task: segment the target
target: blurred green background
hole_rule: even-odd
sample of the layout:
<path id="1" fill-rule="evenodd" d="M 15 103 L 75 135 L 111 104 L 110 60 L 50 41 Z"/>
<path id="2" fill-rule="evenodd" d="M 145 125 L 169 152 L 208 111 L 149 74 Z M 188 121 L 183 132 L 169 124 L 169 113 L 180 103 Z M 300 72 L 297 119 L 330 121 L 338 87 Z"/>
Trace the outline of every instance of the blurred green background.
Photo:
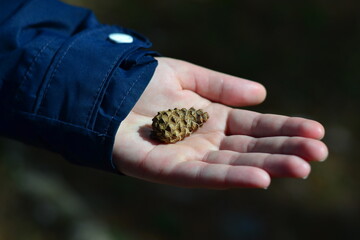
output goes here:
<path id="1" fill-rule="evenodd" d="M 243 189 L 220 191 L 178 188 L 154 184 L 71 165 L 57 155 L 5 139 L 0 140 L 0 239 L 55 240 L 59 239 L 80 240 L 102 240 L 223 239 L 227 240 L 278 239 L 360 239 L 359 210 L 360 118 L 360 1 L 332 1 L 314 0 L 310 1 L 212 0 L 65 0 L 71 4 L 91 8 L 103 23 L 116 24 L 138 31 L 151 39 L 154 49 L 166 56 L 182 59 L 213 69 L 261 82 L 268 88 L 268 96 L 264 105 L 248 108 L 261 112 L 283 114 L 313 118 L 323 123 L 328 133 L 324 140 L 328 145 L 331 154 L 325 163 L 312 163 L 312 172 L 308 180 L 290 179 L 274 179 L 268 190 Z"/>

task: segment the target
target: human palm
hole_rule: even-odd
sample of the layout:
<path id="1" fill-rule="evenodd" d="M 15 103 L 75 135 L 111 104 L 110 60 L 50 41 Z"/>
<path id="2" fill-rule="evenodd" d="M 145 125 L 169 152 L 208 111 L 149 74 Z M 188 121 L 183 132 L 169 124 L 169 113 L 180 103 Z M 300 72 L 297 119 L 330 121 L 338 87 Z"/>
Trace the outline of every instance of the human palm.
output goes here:
<path id="1" fill-rule="evenodd" d="M 120 171 L 126 175 L 154 182 L 187 187 L 224 188 L 245 187 L 268 188 L 271 177 L 306 177 L 310 171 L 309 161 L 320 161 L 325 159 L 327 155 L 327 148 L 320 140 L 324 134 L 324 129 L 319 123 L 307 119 L 268 114 L 262 114 L 245 110 L 232 108 L 228 106 L 242 106 L 258 104 L 264 100 L 266 93 L 264 88 L 260 84 L 213 71 L 182 61 L 166 58 L 158 58 L 159 64 L 149 84 L 135 106 L 121 124 L 115 139 L 113 155 L 114 162 Z M 174 144 L 164 144 L 150 138 L 151 120 L 159 111 L 175 108 L 188 108 L 193 107 L 208 112 L 210 118 L 203 126 L 190 136 L 181 141 Z"/>

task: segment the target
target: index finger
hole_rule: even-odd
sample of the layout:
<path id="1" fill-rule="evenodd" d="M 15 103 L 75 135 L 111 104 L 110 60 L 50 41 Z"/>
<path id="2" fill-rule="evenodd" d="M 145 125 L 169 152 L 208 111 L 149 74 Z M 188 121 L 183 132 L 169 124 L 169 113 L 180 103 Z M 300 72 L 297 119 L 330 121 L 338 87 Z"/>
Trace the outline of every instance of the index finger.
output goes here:
<path id="1" fill-rule="evenodd" d="M 315 121 L 303 118 L 297 117 L 289 117 L 280 115 L 270 114 L 262 114 L 246 110 L 232 109 L 228 115 L 227 124 L 227 128 L 226 133 L 229 135 L 247 135 L 255 137 L 284 136 L 298 136 L 316 139 L 322 139 L 325 133 L 323 126 L 319 123 Z"/>

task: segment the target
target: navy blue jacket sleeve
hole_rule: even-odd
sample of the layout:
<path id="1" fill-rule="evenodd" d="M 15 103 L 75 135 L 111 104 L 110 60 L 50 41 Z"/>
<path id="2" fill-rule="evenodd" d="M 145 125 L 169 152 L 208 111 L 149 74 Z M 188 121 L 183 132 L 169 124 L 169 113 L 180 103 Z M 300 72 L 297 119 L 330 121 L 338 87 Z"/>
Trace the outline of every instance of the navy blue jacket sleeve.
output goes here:
<path id="1" fill-rule="evenodd" d="M 71 6 L 55 0 L 24 0 L 8 1 L 0 0 L 0 135 L 53 151 L 59 153 L 71 162 L 96 168 L 116 172 L 111 156 L 115 134 L 121 122 L 127 115 L 142 93 L 152 76 L 157 65 L 154 52 L 146 50 L 151 44 L 147 39 L 132 31 L 116 26 L 103 25 L 98 22 L 90 10 Z M 115 37 L 110 37 L 115 32 Z"/>

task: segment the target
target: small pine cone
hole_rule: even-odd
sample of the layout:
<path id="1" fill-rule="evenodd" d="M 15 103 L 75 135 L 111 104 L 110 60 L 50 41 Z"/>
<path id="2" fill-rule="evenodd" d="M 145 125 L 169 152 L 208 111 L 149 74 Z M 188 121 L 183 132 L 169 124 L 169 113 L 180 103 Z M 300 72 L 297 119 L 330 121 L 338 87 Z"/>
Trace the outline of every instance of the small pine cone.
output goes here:
<path id="1" fill-rule="evenodd" d="M 194 108 L 186 109 L 184 108 L 180 109 L 174 108 L 176 109 L 170 109 L 166 111 L 162 111 L 157 114 L 152 120 L 152 129 L 153 127 L 152 137 L 166 143 L 174 143 L 182 140 L 203 125 L 207 121 L 209 117 L 208 113 L 200 109 L 196 111 Z"/>

